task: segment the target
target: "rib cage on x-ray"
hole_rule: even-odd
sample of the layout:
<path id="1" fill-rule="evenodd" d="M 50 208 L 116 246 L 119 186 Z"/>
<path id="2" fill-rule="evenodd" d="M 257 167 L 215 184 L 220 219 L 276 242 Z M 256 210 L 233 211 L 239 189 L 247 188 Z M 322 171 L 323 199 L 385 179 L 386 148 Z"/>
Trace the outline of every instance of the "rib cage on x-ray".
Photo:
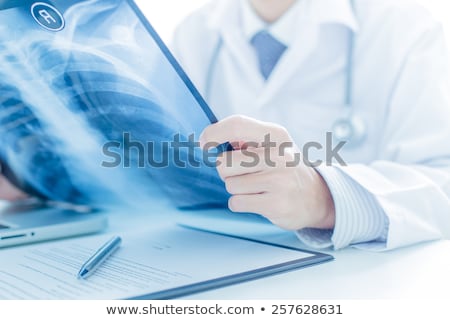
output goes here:
<path id="1" fill-rule="evenodd" d="M 39 196 L 52 198 L 55 200 L 73 201 L 78 203 L 83 202 L 81 193 L 71 184 L 68 175 L 61 162 L 61 158 L 56 154 L 52 152 L 54 148 L 55 143 L 44 131 L 40 123 L 28 106 L 21 99 L 18 90 L 2 83 L 0 87 L 0 104 L 2 108 L 0 111 L 0 142 L 5 152 L 1 156 L 6 167 L 6 176 L 13 183 L 27 192 L 32 192 Z M 14 174 L 10 169 L 12 161 L 16 163 L 16 167 L 21 166 L 27 167 L 27 171 L 32 172 L 36 180 L 30 181 L 36 188 L 30 189 L 31 185 L 20 176 Z"/>
<path id="2" fill-rule="evenodd" d="M 112 188 L 113 185 L 140 184 L 141 191 L 151 193 L 155 185 L 164 188 L 178 206 L 192 206 L 209 204 L 222 205 L 226 204 L 227 195 L 221 182 L 213 168 L 203 166 L 199 168 L 182 168 L 175 166 L 171 157 L 167 168 L 150 168 L 129 170 L 129 174 L 122 168 L 112 169 L 108 177 L 109 185 L 95 177 L 100 166 L 98 159 L 91 159 L 97 162 L 86 165 L 86 157 L 68 152 L 74 147 L 74 137 L 88 134 L 96 138 L 99 155 L 103 143 L 110 141 L 122 141 L 124 132 L 131 134 L 132 139 L 144 143 L 152 141 L 157 144 L 163 141 L 172 141 L 175 134 L 187 135 L 179 121 L 165 110 L 156 93 L 142 83 L 138 77 L 123 70 L 119 70 L 106 54 L 78 47 L 58 48 L 47 42 L 38 42 L 29 45 L 26 55 L 6 56 L 8 63 L 14 67 L 15 72 L 24 72 L 19 79 L 26 79 L 21 83 L 0 69 L 0 157 L 16 174 L 16 183 L 22 186 L 27 185 L 43 197 L 59 201 L 96 205 L 109 197 L 124 197 L 114 193 L 121 188 Z M 55 116 L 54 120 L 43 119 L 42 110 L 33 105 L 34 97 L 25 96 L 31 91 L 26 88 L 37 82 L 46 84 L 58 100 L 58 104 L 45 106 L 45 113 L 54 110 Z M 58 134 L 52 127 L 52 120 L 67 121 L 68 114 L 77 126 L 69 126 L 64 134 Z M 80 137 L 79 144 L 86 143 Z M 137 164 L 136 158 L 130 162 Z M 47 99 L 51 105 L 53 99 Z M 0 57 L 2 49 L 0 44 Z M 120 169 L 120 174 L 115 172 Z"/>

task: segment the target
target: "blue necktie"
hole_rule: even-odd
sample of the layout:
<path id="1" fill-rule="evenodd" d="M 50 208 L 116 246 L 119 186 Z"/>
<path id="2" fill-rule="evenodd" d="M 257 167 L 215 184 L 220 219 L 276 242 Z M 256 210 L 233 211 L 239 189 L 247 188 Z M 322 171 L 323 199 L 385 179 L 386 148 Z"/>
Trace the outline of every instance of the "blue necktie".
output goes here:
<path id="1" fill-rule="evenodd" d="M 251 43 L 255 49 L 258 56 L 260 66 L 260 70 L 264 78 L 267 80 L 281 57 L 287 48 L 286 46 L 276 39 L 269 33 L 263 30 L 259 32 L 252 38 Z"/>

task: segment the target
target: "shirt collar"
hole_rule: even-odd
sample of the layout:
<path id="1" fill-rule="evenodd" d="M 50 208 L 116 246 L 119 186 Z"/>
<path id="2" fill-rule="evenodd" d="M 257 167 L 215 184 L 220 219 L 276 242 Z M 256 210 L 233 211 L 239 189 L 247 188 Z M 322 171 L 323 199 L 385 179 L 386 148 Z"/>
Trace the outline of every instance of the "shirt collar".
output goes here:
<path id="1" fill-rule="evenodd" d="M 246 39 L 249 40 L 258 32 L 265 29 L 269 30 L 278 40 L 289 46 L 295 40 L 295 33 L 292 26 L 297 25 L 297 21 L 307 21 L 318 25 L 325 24 L 341 24 L 356 32 L 360 29 L 352 4 L 352 0 L 298 0 L 290 10 L 277 21 L 269 25 L 259 18 L 251 6 L 248 0 L 215 0 L 216 3 L 214 9 L 209 18 L 209 26 L 213 28 L 220 29 L 225 32 L 227 28 L 233 27 L 240 29 Z"/>
<path id="2" fill-rule="evenodd" d="M 292 32 L 292 27 L 296 22 L 300 12 L 302 1 L 299 1 L 277 21 L 271 24 L 267 23 L 260 18 L 254 10 L 248 0 L 241 1 L 241 24 L 244 35 L 249 42 L 256 34 L 262 30 L 267 30 L 279 41 L 288 47 L 295 41 L 295 33 Z"/>

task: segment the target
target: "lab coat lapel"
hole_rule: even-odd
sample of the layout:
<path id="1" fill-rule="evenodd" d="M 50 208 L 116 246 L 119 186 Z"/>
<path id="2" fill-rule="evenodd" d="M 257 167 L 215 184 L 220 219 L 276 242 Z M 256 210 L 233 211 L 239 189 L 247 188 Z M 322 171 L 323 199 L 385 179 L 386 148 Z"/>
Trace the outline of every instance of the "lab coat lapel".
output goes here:
<path id="1" fill-rule="evenodd" d="M 314 52 L 318 46 L 321 27 L 324 23 L 335 23 L 344 24 L 354 31 L 358 30 L 358 23 L 353 11 L 350 0 L 309 0 L 304 3 L 303 14 L 293 31 L 297 33 L 296 39 L 281 59 L 268 80 L 264 92 L 261 96 L 260 101 L 260 105 L 262 106 L 270 102 L 276 95 L 282 91 L 282 87 L 300 70 L 301 66 Z"/>
<path id="2" fill-rule="evenodd" d="M 224 48 L 226 48 L 233 57 L 242 73 L 242 77 L 244 77 L 255 86 L 262 86 L 264 82 L 261 76 L 255 72 L 258 68 L 255 59 L 255 54 L 252 47 L 247 41 L 241 31 L 240 26 L 240 20 L 239 2 L 244 0 L 218 0 L 216 10 L 210 18 L 209 23 L 210 27 L 217 30 L 219 36 L 223 41 Z"/>
<path id="3" fill-rule="evenodd" d="M 318 25 L 304 20 L 303 23 L 299 23 L 296 31 L 298 35 L 297 39 L 281 58 L 268 80 L 267 80 L 265 89 L 260 98 L 259 103 L 261 106 L 269 102 L 294 75 L 298 72 L 300 67 L 311 54 L 312 54 L 318 43 L 319 29 Z"/>
<path id="4" fill-rule="evenodd" d="M 243 76 L 247 77 L 251 82 L 256 82 L 261 85 L 263 81 L 259 74 L 255 73 L 256 67 L 251 63 L 255 61 L 254 53 L 251 47 L 245 40 L 245 38 L 238 33 L 237 30 L 229 30 L 223 33 L 222 36 L 225 44 L 230 53 L 233 55 L 234 59 L 238 64 Z"/>

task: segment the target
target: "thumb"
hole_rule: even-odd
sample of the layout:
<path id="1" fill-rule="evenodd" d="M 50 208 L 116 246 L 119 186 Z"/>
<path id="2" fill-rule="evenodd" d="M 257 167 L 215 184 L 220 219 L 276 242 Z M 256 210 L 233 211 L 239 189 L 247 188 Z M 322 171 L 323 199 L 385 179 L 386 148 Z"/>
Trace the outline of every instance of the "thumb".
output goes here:
<path id="1" fill-rule="evenodd" d="M 286 129 L 278 125 L 261 121 L 244 116 L 238 115 L 240 116 L 231 116 L 215 124 L 208 126 L 203 132 L 200 137 L 200 144 L 203 149 L 208 144 L 215 144 L 219 145 L 228 142 L 241 145 L 245 144 L 251 147 L 260 147 L 269 138 L 270 142 L 280 143 L 292 141 Z"/>

